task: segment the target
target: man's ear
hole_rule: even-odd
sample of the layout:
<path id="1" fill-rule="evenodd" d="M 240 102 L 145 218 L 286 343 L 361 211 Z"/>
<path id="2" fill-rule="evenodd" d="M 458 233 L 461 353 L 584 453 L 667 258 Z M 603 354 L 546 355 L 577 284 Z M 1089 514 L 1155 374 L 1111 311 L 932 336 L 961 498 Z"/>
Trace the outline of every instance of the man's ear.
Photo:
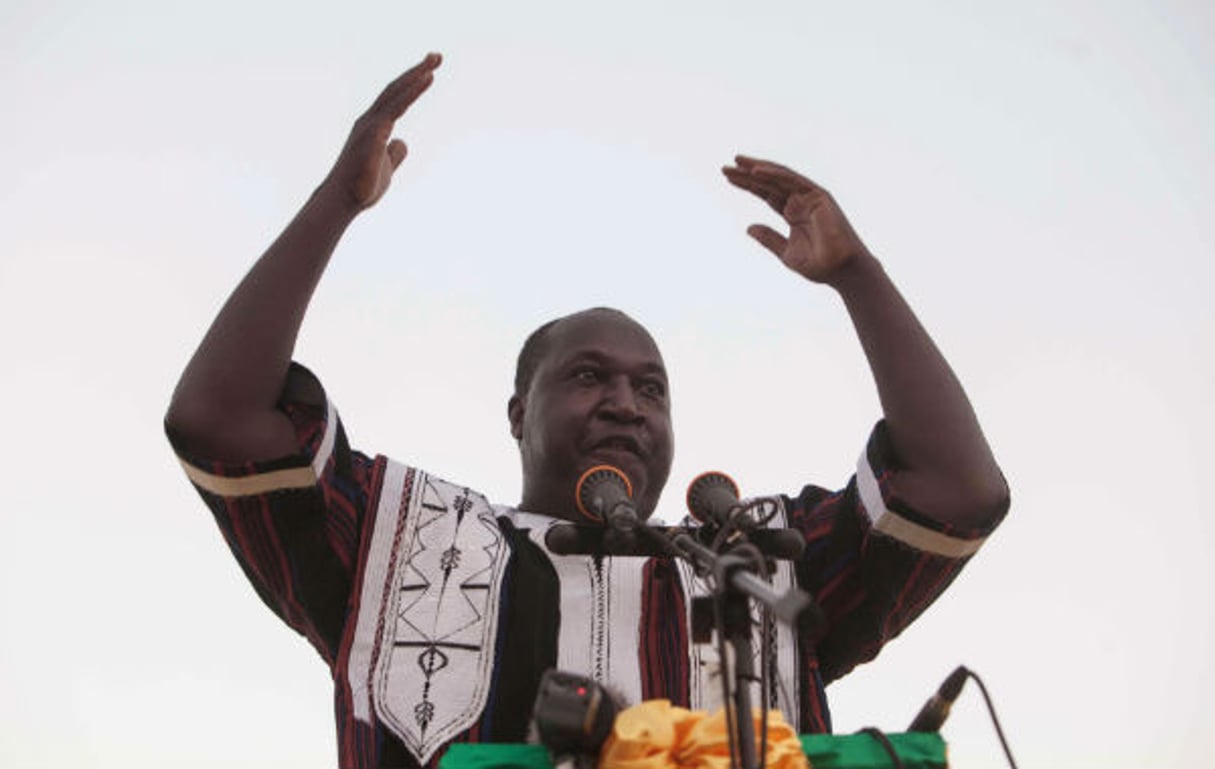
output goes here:
<path id="1" fill-rule="evenodd" d="M 512 395 L 508 401 L 508 416 L 511 434 L 517 441 L 521 440 L 524 411 L 524 404 L 522 399 L 517 395 Z"/>

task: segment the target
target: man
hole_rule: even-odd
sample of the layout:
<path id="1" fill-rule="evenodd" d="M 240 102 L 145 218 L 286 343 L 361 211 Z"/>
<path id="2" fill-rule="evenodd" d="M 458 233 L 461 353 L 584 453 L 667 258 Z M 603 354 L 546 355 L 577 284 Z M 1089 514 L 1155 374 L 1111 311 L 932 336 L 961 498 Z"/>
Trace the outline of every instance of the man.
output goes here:
<path id="1" fill-rule="evenodd" d="M 332 171 L 228 299 L 181 377 L 166 418 L 166 428 L 187 473 L 211 508 L 234 554 L 264 602 L 315 645 L 334 673 L 340 762 L 344 767 L 433 763 L 452 740 L 521 741 L 541 671 L 553 666 L 613 683 L 632 700 L 662 698 L 696 708 L 711 700 L 707 654 L 688 638 L 689 605 L 699 586 L 688 568 L 669 559 L 559 557 L 545 551 L 543 533 L 556 520 L 576 518 L 573 489 L 582 471 L 604 462 L 621 468 L 631 481 L 639 515 L 650 516 L 670 471 L 673 443 L 666 373 L 657 346 L 642 326 L 620 312 L 600 307 L 551 322 L 534 333 L 521 350 L 507 421 L 520 450 L 524 486 L 518 509 L 491 504 L 473 490 L 350 448 L 336 413 L 315 377 L 291 360 L 294 343 L 311 295 L 342 233 L 359 212 L 379 200 L 406 155 L 406 145 L 391 136 L 394 123 L 430 85 L 442 59 L 433 53 L 388 86 L 355 126 Z M 804 732 L 830 730 L 823 685 L 872 657 L 942 591 L 1008 509 L 1007 488 L 960 385 L 919 323 L 827 192 L 783 166 L 742 156 L 723 170 L 728 182 L 767 201 L 790 226 L 787 236 L 759 224 L 748 232 L 802 278 L 832 287 L 844 301 L 872 369 L 884 412 L 852 481 L 839 493 L 809 485 L 782 500 L 775 524 L 799 527 L 809 540 L 806 557 L 777 569 L 775 583 L 810 590 L 827 619 L 821 634 L 804 627 L 778 629 L 771 671 L 781 679 L 771 702 Z"/>

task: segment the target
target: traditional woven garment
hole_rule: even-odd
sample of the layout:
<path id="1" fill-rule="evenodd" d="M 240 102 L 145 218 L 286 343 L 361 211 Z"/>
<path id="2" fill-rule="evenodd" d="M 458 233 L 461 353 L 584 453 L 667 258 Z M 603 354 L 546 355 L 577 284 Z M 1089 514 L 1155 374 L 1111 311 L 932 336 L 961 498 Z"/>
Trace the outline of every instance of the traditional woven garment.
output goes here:
<path id="1" fill-rule="evenodd" d="M 352 451 L 332 405 L 308 370 L 294 366 L 280 405 L 296 426 L 300 453 L 274 461 L 228 465 L 179 453 L 184 468 L 211 510 L 240 565 L 265 603 L 314 645 L 333 672 L 340 764 L 349 767 L 434 764 L 450 741 L 523 742 L 540 676 L 550 666 L 591 676 L 621 692 L 630 703 L 663 698 L 684 708 L 711 709 L 720 696 L 713 648 L 689 643 L 691 596 L 702 590 L 686 565 L 664 558 L 564 557 L 548 554 L 542 538 L 552 519 L 492 504 L 479 493 L 387 459 Z M 953 532 L 889 496 L 889 479 L 898 469 L 878 424 L 850 482 L 840 492 L 807 485 L 797 495 L 781 497 L 776 525 L 798 527 L 808 540 L 804 557 L 776 569 L 777 590 L 796 584 L 812 593 L 828 622 L 822 634 L 782 625 L 771 640 L 771 671 L 779 680 L 768 702 L 802 733 L 831 730 L 823 685 L 874 656 L 939 594 L 981 544 L 987 531 Z M 758 658 L 765 641 L 757 636 L 752 645 Z"/>

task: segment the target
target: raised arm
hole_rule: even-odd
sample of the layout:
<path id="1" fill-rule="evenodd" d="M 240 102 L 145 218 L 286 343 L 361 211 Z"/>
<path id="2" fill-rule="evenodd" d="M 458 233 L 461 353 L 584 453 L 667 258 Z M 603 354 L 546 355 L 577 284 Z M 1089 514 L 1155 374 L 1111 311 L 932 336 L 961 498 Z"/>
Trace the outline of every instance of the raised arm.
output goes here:
<path id="1" fill-rule="evenodd" d="M 774 163 L 738 155 L 734 165 L 722 169 L 729 182 L 760 197 L 783 217 L 790 230 L 787 236 L 759 223 L 748 228 L 748 233 L 796 273 L 813 282 L 829 285 L 840 294 L 857 332 L 875 380 L 893 448 L 906 469 L 896 479 L 894 492 L 915 508 L 944 522 L 978 529 L 993 524 L 1009 492 L 966 395 L 950 367 L 882 267 L 865 246 L 828 192 L 794 171 Z"/>
<path id="2" fill-rule="evenodd" d="M 393 173 L 407 155 L 405 142 L 391 138 L 394 123 L 429 86 L 442 57 L 432 54 L 389 84 L 372 105 L 356 122 L 333 168 L 292 221 L 254 265 L 223 306 L 181 376 L 166 414 L 166 425 L 185 451 L 218 460 L 243 461 L 278 458 L 296 450 L 291 424 L 275 407 L 287 372 L 300 326 L 315 288 L 340 237 L 357 214 L 384 195 Z"/>

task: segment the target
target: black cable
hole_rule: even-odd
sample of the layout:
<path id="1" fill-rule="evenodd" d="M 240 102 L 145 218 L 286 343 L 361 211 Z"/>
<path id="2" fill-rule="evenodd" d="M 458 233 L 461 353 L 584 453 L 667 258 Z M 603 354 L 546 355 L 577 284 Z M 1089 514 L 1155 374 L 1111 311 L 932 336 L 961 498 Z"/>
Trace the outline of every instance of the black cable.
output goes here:
<path id="1" fill-rule="evenodd" d="M 895 769 L 906 769 L 902 761 L 895 748 L 885 733 L 875 727 L 867 727 L 860 730 L 858 733 L 863 733 L 868 735 L 877 741 L 884 749 L 891 760 Z"/>
<path id="2" fill-rule="evenodd" d="M 987 707 L 998 737 L 1009 764 L 1012 769 L 1017 769 L 1017 765 L 1013 757 L 1007 742 L 993 704 L 986 688 L 981 679 L 974 671 L 967 669 L 967 674 L 974 679 L 976 683 L 979 687 Z"/>
<path id="3" fill-rule="evenodd" d="M 758 497 L 735 506 L 730 512 L 726 520 L 717 531 L 709 547 L 718 553 L 737 534 L 745 534 L 749 530 L 757 528 L 764 528 L 776 515 L 780 508 L 777 502 L 770 497 Z M 761 514 L 753 515 L 754 510 L 761 510 Z"/>

